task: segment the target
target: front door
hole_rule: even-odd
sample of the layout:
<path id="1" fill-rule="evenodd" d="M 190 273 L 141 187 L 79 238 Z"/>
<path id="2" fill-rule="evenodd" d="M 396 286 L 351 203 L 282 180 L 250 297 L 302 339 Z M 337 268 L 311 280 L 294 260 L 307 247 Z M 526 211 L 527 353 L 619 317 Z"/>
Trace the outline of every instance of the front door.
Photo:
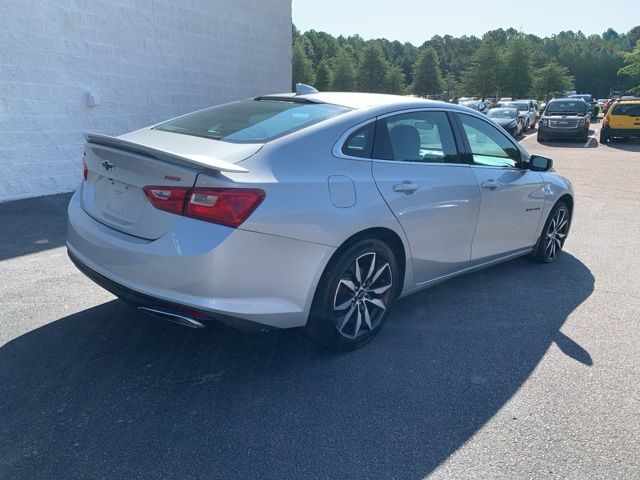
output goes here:
<path id="1" fill-rule="evenodd" d="M 481 193 L 481 206 L 471 254 L 473 263 L 480 263 L 535 245 L 537 233 L 545 200 L 544 184 L 542 174 L 522 168 L 521 153 L 514 142 L 489 122 L 471 115 L 459 114 L 463 129 L 473 161 L 471 168 L 477 180 Z"/>
<path id="2" fill-rule="evenodd" d="M 469 265 L 472 242 L 480 204 L 480 192 L 470 165 L 463 163 L 457 149 L 448 116 L 445 112 L 429 111 L 416 111 L 389 116 L 377 121 L 372 166 L 375 181 L 380 192 L 402 226 L 408 239 L 416 282 L 423 283 L 463 269 Z"/>

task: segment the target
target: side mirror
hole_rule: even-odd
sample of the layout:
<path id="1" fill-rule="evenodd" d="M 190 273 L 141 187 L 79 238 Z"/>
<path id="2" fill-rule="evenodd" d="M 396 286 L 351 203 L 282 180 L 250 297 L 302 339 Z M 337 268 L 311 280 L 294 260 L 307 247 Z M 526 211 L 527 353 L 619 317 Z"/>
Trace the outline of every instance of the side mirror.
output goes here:
<path id="1" fill-rule="evenodd" d="M 532 171 L 545 172 L 551 170 L 553 163 L 552 159 L 536 155 L 532 155 L 529 160 L 529 169 Z"/>

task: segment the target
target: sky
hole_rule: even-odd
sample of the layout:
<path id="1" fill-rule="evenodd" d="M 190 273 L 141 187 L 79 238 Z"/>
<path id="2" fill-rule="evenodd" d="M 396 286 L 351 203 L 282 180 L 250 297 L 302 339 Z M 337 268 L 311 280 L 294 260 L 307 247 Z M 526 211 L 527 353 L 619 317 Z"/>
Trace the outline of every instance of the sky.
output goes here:
<path id="1" fill-rule="evenodd" d="M 435 2 L 424 0 L 292 0 L 293 23 L 303 32 L 311 29 L 328 32 L 335 36 L 358 34 L 365 39 L 380 38 L 410 42 L 418 46 L 435 35 L 450 35 L 456 37 L 464 35 L 474 35 L 480 37 L 488 30 L 511 27 L 542 37 L 549 36 L 564 30 L 581 31 L 586 34 L 601 34 L 610 27 L 622 34 L 640 23 L 640 0 L 519 0 L 482 0 L 478 1 L 442 0 Z"/>

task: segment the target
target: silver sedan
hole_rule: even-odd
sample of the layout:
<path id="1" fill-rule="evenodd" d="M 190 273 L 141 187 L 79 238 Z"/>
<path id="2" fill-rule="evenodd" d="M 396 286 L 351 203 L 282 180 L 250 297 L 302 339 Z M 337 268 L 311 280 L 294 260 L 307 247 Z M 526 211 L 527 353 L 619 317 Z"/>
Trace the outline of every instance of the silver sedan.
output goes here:
<path id="1" fill-rule="evenodd" d="M 197 328 L 214 318 L 240 328 L 302 327 L 313 337 L 332 348 L 351 349 L 366 343 L 378 332 L 394 300 L 457 275 L 525 255 L 546 264 L 557 260 L 569 231 L 574 204 L 570 182 L 553 172 L 551 159 L 531 155 L 486 116 L 462 106 L 392 95 L 344 93 L 307 93 L 264 96 L 205 109 L 117 137 L 87 134 L 83 166 L 84 180 L 70 201 L 67 250 L 72 260 L 87 276 L 141 310 Z"/>

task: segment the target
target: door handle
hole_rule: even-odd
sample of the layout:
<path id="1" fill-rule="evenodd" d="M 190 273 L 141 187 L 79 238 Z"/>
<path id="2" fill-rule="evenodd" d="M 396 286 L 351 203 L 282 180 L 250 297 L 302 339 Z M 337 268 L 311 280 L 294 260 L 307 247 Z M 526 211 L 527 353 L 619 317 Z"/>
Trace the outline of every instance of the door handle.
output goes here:
<path id="1" fill-rule="evenodd" d="M 499 184 L 496 180 L 490 179 L 485 181 L 484 180 L 481 184 L 481 188 L 486 188 L 490 190 L 495 190 L 499 185 Z"/>
<path id="2" fill-rule="evenodd" d="M 415 184 L 408 180 L 404 180 L 401 184 L 395 184 L 393 187 L 393 191 L 396 192 L 402 192 L 406 194 L 411 194 L 418 190 L 419 189 L 419 185 Z"/>

